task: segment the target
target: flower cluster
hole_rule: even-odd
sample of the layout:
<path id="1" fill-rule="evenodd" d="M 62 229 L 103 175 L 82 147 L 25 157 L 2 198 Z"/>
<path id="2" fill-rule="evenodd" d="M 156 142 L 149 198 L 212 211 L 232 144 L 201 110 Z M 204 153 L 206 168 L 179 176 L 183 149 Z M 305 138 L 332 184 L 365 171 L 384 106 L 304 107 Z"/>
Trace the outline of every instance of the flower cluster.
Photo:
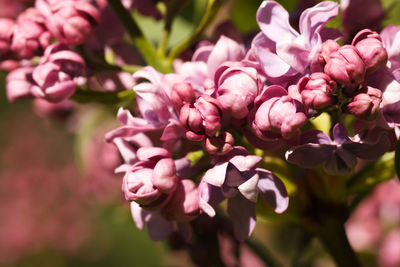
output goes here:
<path id="1" fill-rule="evenodd" d="M 267 163 L 269 157 L 281 158 L 304 169 L 323 168 L 326 174 L 337 178 L 352 175 L 363 162 L 378 159 L 387 152 L 393 150 L 400 135 L 400 52 L 398 45 L 400 38 L 400 26 L 388 26 L 379 33 L 370 29 L 358 29 L 353 38 L 349 38 L 351 29 L 345 28 L 345 36 L 338 30 L 329 28 L 325 25 L 337 16 L 340 6 L 334 1 L 323 1 L 303 11 L 300 16 L 297 30 L 291 26 L 289 13 L 276 1 L 264 0 L 256 13 L 256 17 L 260 32 L 246 44 L 222 34 L 215 43 L 201 41 L 187 62 L 182 57 L 159 63 L 158 59 L 150 58 L 154 65 L 142 67 L 131 74 L 113 72 L 109 80 L 107 71 L 123 70 L 130 62 L 141 62 L 134 53 L 126 53 L 122 24 L 115 22 L 115 34 L 108 34 L 116 16 L 106 16 L 111 10 L 105 1 L 67 0 L 36 0 L 35 6 L 21 13 L 16 20 L 0 19 L 0 59 L 2 68 L 12 70 L 7 77 L 7 94 L 10 101 L 26 97 L 53 103 L 62 103 L 76 93 L 76 89 L 86 92 L 98 86 L 101 79 L 108 80 L 100 84 L 101 90 L 110 92 L 128 88 L 121 92 L 136 96 L 136 103 L 131 106 L 120 103 L 117 118 L 123 125 L 106 133 L 105 140 L 117 147 L 123 162 L 115 171 L 124 174 L 122 189 L 126 199 L 131 203 L 131 212 L 138 229 L 146 226 L 152 239 L 159 240 L 164 239 L 177 232 L 186 237 L 190 236 L 190 228 L 199 217 L 206 215 L 216 217 L 220 206 L 226 206 L 226 214 L 231 220 L 236 240 L 245 241 L 255 229 L 257 202 L 266 202 L 275 213 L 283 213 L 289 206 L 289 197 L 285 184 Z M 159 19 L 164 15 L 152 1 L 123 1 L 126 8 L 134 8 L 144 14 Z M 315 121 L 322 114 L 329 114 L 332 122 L 331 129 L 325 130 L 317 127 Z M 134 38 L 140 35 L 140 29 L 131 29 Z M 101 59 L 95 57 L 97 52 L 102 55 Z M 166 1 L 166 7 L 175 3 Z M 160 45 L 160 54 L 166 48 Z M 169 61 L 170 69 L 164 70 Z M 139 49 L 145 45 L 142 39 Z"/>

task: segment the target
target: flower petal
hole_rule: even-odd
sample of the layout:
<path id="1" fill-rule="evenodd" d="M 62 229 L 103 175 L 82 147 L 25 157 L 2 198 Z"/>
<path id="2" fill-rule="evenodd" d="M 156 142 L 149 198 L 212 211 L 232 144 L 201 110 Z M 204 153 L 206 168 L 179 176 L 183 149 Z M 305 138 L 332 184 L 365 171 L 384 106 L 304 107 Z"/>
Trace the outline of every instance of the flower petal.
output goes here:
<path id="1" fill-rule="evenodd" d="M 289 199 L 287 191 L 283 182 L 277 177 L 269 171 L 262 169 L 257 169 L 260 178 L 258 184 L 258 188 L 262 196 L 267 203 L 273 208 L 275 212 L 280 213 L 284 212 L 288 207 L 289 203 Z"/>
<path id="2" fill-rule="evenodd" d="M 235 237 L 240 241 L 245 241 L 250 236 L 254 229 L 256 224 L 256 203 L 250 201 L 245 198 L 240 194 L 237 194 L 235 197 L 228 200 L 228 213 L 232 221 Z"/>

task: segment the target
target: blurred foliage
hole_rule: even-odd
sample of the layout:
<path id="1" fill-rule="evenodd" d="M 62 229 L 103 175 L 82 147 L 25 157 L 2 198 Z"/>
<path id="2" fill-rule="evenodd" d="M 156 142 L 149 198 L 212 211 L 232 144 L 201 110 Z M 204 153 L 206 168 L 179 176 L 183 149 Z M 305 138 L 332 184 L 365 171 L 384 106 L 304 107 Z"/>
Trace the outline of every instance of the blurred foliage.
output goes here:
<path id="1" fill-rule="evenodd" d="M 384 21 L 382 26 L 384 27 L 388 25 L 393 24 L 399 25 L 400 23 L 400 18 L 399 13 L 400 15 L 400 1 L 396 0 L 382 0 L 382 2 L 385 12 L 386 10 L 387 15 Z"/>

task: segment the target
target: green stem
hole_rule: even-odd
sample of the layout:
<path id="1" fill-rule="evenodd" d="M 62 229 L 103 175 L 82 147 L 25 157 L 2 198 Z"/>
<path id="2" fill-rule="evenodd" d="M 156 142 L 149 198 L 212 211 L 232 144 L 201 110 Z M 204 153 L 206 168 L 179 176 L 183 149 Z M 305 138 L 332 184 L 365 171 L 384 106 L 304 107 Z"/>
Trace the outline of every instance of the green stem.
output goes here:
<path id="1" fill-rule="evenodd" d="M 209 0 L 208 3 L 206 10 L 202 19 L 200 23 L 189 37 L 184 40 L 174 48 L 171 51 L 168 57 L 169 61 L 171 62 L 176 58 L 184 51 L 190 47 L 201 35 L 203 32 L 212 21 L 215 17 L 219 9 L 222 5 L 225 0 Z"/>
<path id="2" fill-rule="evenodd" d="M 93 102 L 105 104 L 120 104 L 125 102 L 132 101 L 135 97 L 135 92 L 132 90 L 113 92 L 95 91 L 89 90 L 77 89 L 75 93 L 72 95 L 70 99 L 82 103 L 89 103 Z"/>
<path id="3" fill-rule="evenodd" d="M 158 47 L 158 55 L 162 57 L 165 57 L 165 55 L 171 31 L 174 18 L 178 15 L 190 0 L 172 0 L 168 2 L 167 7 L 166 15 L 164 20 L 165 22 L 164 24 L 162 36 Z"/>
<path id="4" fill-rule="evenodd" d="M 154 47 L 145 37 L 143 33 L 129 11 L 125 9 L 121 2 L 117 0 L 107 0 L 108 3 L 117 15 L 124 27 L 127 32 L 133 40 L 136 46 L 142 55 L 147 64 L 151 65 L 158 70 L 162 72 L 171 72 L 172 70 L 171 65 L 167 64 L 160 59 Z"/>
<path id="5" fill-rule="evenodd" d="M 333 258 L 338 266 L 343 267 L 355 267 L 360 266 L 360 264 L 355 253 L 352 248 L 347 238 L 343 222 L 339 219 L 332 217 L 326 219 L 319 232 L 318 236 L 323 245 Z"/>

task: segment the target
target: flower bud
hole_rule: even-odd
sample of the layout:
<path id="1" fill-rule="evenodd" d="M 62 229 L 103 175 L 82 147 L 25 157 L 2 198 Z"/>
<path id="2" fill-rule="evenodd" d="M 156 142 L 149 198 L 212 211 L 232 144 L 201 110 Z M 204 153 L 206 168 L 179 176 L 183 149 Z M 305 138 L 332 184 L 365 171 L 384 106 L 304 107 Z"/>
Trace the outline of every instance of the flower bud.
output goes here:
<path id="1" fill-rule="evenodd" d="M 100 17 L 100 13 L 98 9 L 88 1 L 80 0 L 66 0 L 62 1 L 38 0 L 36 2 L 36 6 L 41 13 L 46 17 L 46 25 L 50 32 L 61 42 L 70 45 L 78 45 L 83 43 L 91 33 L 94 27 L 99 24 Z"/>
<path id="2" fill-rule="evenodd" d="M 0 56 L 4 55 L 5 54 L 9 51 L 10 47 L 13 30 L 15 23 L 13 20 L 5 18 L 0 18 Z"/>
<path id="3" fill-rule="evenodd" d="M 170 220 L 181 221 L 189 221 L 195 218 L 199 215 L 200 211 L 199 204 L 199 194 L 195 183 L 188 179 L 183 179 L 178 182 L 177 187 L 170 200 L 166 206 L 162 209 L 162 213 L 166 218 Z"/>
<path id="4" fill-rule="evenodd" d="M 222 128 L 221 123 L 221 109 L 219 104 L 217 100 L 208 95 L 203 94 L 202 96 L 198 98 L 194 104 L 185 104 L 182 108 L 180 112 L 180 118 L 181 123 L 187 127 L 188 131 L 186 134 L 187 138 L 194 141 L 199 141 L 203 140 L 207 136 L 213 136 Z"/>
<path id="5" fill-rule="evenodd" d="M 329 58 L 332 53 L 337 51 L 340 47 L 338 43 L 333 40 L 330 39 L 322 43 L 320 52 L 318 54 L 313 62 L 312 61 L 311 68 L 312 72 L 318 72 L 323 71 L 324 66 L 325 68 L 326 63 L 329 59 Z"/>
<path id="6" fill-rule="evenodd" d="M 307 118 L 304 112 L 304 109 L 299 102 L 287 95 L 270 98 L 260 105 L 255 114 L 255 117 L 252 126 L 258 136 L 266 140 L 281 139 L 279 138 L 290 139 L 299 133 L 299 129 L 307 122 Z"/>
<path id="7" fill-rule="evenodd" d="M 354 38 L 352 44 L 358 49 L 359 53 L 365 64 L 367 74 L 368 73 L 372 73 L 377 71 L 383 68 L 386 64 L 388 57 L 387 51 L 383 46 L 382 40 L 380 36 L 377 32 L 372 31 L 368 29 L 366 29 L 359 32 Z"/>
<path id="8" fill-rule="evenodd" d="M 335 99 L 332 94 L 336 92 L 337 86 L 336 82 L 332 80 L 327 74 L 320 72 L 315 72 L 310 75 L 310 77 L 304 77 L 299 83 L 299 89 L 302 98 L 302 102 L 308 107 L 315 109 L 323 109 L 329 106 L 334 103 Z"/>
<path id="9" fill-rule="evenodd" d="M 8 100 L 11 102 L 15 101 L 16 99 L 25 98 L 31 96 L 31 89 L 34 84 L 32 77 L 32 73 L 35 67 L 23 67 L 14 70 L 8 74 L 6 81 L 6 91 Z"/>
<path id="10" fill-rule="evenodd" d="M 326 65 L 324 68 L 324 72 L 326 73 L 337 82 L 349 86 L 354 86 L 358 85 L 363 82 L 365 74 L 365 65 L 359 53 L 355 47 L 351 45 L 346 45 L 341 47 L 330 55 Z"/>
<path id="11" fill-rule="evenodd" d="M 136 202 L 141 205 L 142 208 L 151 209 L 158 209 L 166 205 L 170 199 L 177 186 L 178 178 L 176 175 L 176 169 L 173 160 L 165 149 L 149 147 L 150 148 L 138 148 L 137 155 L 140 160 L 132 166 L 132 169 L 125 174 L 123 181 L 122 189 L 127 200 Z M 143 159 L 145 155 L 147 159 Z"/>
<path id="12" fill-rule="evenodd" d="M 382 100 L 382 94 L 381 90 L 368 86 L 363 88 L 361 93 L 357 94 L 353 99 L 352 102 L 347 105 L 347 109 L 349 113 L 353 114 L 357 118 L 363 120 L 373 120 L 377 116 L 379 109 L 380 104 Z"/>
<path id="13" fill-rule="evenodd" d="M 261 85 L 255 68 L 236 66 L 229 67 L 223 66 L 217 70 L 215 79 L 218 86 L 217 91 L 217 98 L 225 113 L 229 114 L 236 119 L 243 119 L 249 114 L 249 106 L 253 103 Z"/>
<path id="14" fill-rule="evenodd" d="M 181 108 L 184 104 L 193 103 L 195 100 L 195 93 L 190 83 L 186 83 L 182 82 L 183 83 L 176 83 L 172 86 L 171 95 L 171 100 L 176 107 Z"/>
<path id="15" fill-rule="evenodd" d="M 39 52 L 44 50 L 50 43 L 51 36 L 44 24 L 44 19 L 42 15 L 34 8 L 29 8 L 23 13 L 18 17 L 18 21 L 14 28 L 13 33 L 13 37 L 11 45 L 11 50 L 16 53 L 19 57 L 24 58 L 31 58 Z"/>
<path id="16" fill-rule="evenodd" d="M 232 135 L 228 132 L 223 132 L 218 135 L 219 136 L 208 137 L 207 136 L 205 140 L 203 140 L 203 147 L 209 154 L 214 155 L 224 155 L 228 153 L 233 149 L 234 139 Z"/>

